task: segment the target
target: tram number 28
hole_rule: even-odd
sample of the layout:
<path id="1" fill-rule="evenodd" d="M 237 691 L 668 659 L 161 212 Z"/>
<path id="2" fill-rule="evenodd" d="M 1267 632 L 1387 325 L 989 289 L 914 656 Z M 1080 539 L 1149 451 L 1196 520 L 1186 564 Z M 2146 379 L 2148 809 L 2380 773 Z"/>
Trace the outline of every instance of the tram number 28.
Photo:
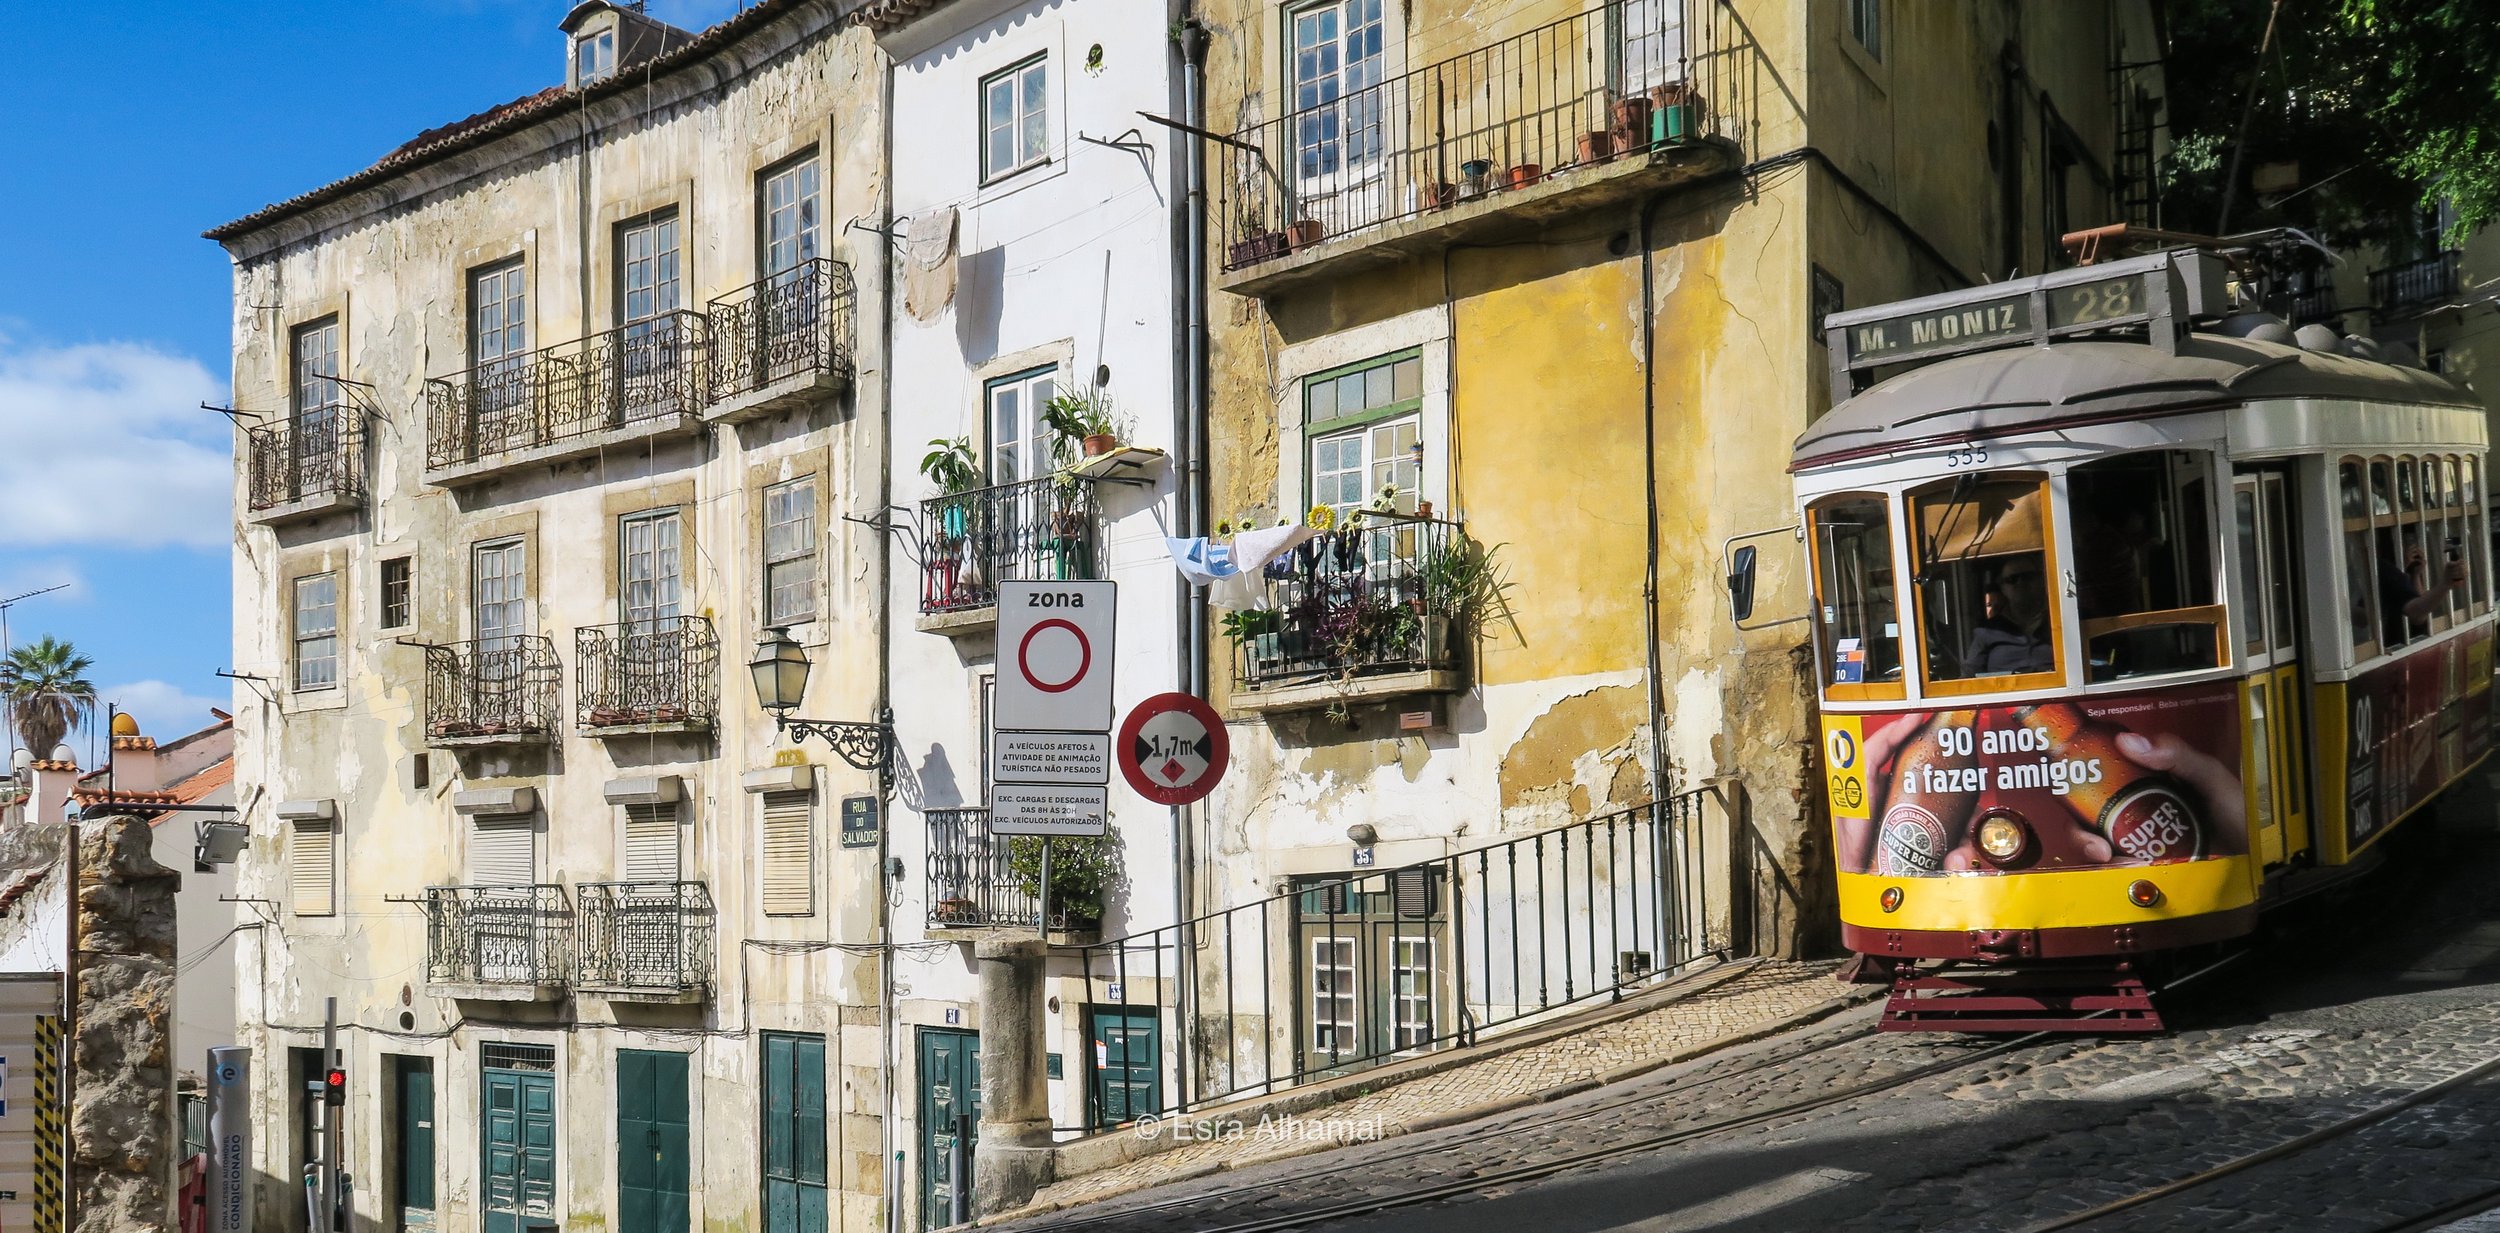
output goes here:
<path id="1" fill-rule="evenodd" d="M 1965 469 L 1984 466 L 1989 462 L 1989 453 L 1984 447 L 1972 445 L 1956 448 L 1948 451 L 1945 456 L 1945 464 L 1948 469 Z"/>

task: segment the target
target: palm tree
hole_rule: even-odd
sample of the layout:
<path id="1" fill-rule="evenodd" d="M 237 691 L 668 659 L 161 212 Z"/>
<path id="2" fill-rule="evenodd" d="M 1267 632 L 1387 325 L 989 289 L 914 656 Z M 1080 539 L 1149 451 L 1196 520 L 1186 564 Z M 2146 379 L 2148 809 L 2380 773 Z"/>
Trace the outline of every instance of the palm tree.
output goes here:
<path id="1" fill-rule="evenodd" d="M 71 645 L 48 635 L 33 643 L 13 648 L 0 663 L 0 701 L 5 701 L 8 717 L 24 746 L 38 758 L 46 758 L 68 733 L 78 730 L 96 701 L 96 688 L 85 676 L 94 662 Z"/>

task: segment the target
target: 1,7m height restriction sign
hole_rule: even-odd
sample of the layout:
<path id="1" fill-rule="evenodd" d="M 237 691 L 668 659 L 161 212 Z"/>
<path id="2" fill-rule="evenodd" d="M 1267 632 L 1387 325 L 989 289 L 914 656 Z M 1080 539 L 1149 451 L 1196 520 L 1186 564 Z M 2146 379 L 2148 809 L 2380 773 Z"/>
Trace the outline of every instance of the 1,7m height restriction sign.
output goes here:
<path id="1" fill-rule="evenodd" d="M 1115 625 L 1116 584 L 1108 581 L 1003 582 L 999 589 L 998 649 L 993 708 L 991 832 L 1002 834 L 1100 836 L 1106 831 Z"/>

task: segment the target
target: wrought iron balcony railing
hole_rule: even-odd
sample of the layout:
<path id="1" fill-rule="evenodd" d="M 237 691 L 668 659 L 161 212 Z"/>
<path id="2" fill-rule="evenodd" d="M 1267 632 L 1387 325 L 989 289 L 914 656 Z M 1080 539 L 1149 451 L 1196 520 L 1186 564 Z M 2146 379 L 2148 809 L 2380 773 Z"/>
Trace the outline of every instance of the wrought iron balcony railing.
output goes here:
<path id="1" fill-rule="evenodd" d="M 565 984 L 573 970 L 573 911 L 562 887 L 554 885 L 515 885 L 511 886 L 439 886 L 426 888 L 424 903 L 428 923 L 428 981 L 441 984 L 547 987 Z"/>
<path id="2" fill-rule="evenodd" d="M 664 725 L 708 728 L 717 721 L 720 684 L 720 647 L 711 621 L 699 616 L 677 616 L 576 629 L 577 722 L 586 729 Z"/>
<path id="3" fill-rule="evenodd" d="M 579 885 L 579 962 L 576 987 L 680 993 L 710 986 L 714 961 L 715 911 L 706 883 L 700 881 L 595 883 Z"/>
<path id="4" fill-rule="evenodd" d="M 426 647 L 425 712 L 428 738 L 436 744 L 544 741 L 552 735 L 556 723 L 561 669 L 552 641 L 544 636 L 519 635 Z"/>
<path id="5" fill-rule="evenodd" d="M 852 370 L 854 284 L 848 264 L 826 258 L 816 258 L 709 302 L 706 313 L 710 323 L 712 401 L 721 402 L 809 375 L 847 379 Z"/>
<path id="6" fill-rule="evenodd" d="M 1366 519 L 1321 535 L 1267 566 L 1262 579 L 1270 607 L 1236 613 L 1225 625 L 1236 642 L 1237 681 L 1247 690 L 1318 679 L 1455 667 L 1480 590 L 1470 577 L 1482 569 L 1477 550 L 1454 522 L 1401 518 L 1392 520 Z"/>
<path id="7" fill-rule="evenodd" d="M 1290 113 L 1237 131 L 1222 149 L 1223 267 L 1235 271 L 1384 223 L 1543 182 L 1560 171 L 1690 143 L 1714 121 L 1704 110 L 1724 71 L 1707 52 L 1697 57 L 1687 48 L 1686 0 L 1611 0 L 1591 10 L 1331 98 L 1317 98 L 1305 86 Z"/>
<path id="8" fill-rule="evenodd" d="M 2427 309 L 2453 300 L 2461 291 L 2461 251 L 2447 250 L 2417 261 L 2376 271 L 2370 275 L 2372 298 L 2380 317 L 2398 316 Z"/>
<path id="9" fill-rule="evenodd" d="M 462 467 L 639 424 L 655 423 L 699 412 L 709 396 L 706 369 L 708 326 L 702 314 L 680 310 L 571 342 L 491 361 L 460 373 L 426 381 L 428 409 L 427 468 L 434 470 Z"/>
<path id="10" fill-rule="evenodd" d="M 343 402 L 297 412 L 283 420 L 247 429 L 248 507 L 254 513 L 325 498 L 360 504 L 366 496 L 364 416 L 358 408 Z"/>
<path id="11" fill-rule="evenodd" d="M 1037 894 L 1022 887 L 1011 866 L 1008 837 L 991 835 L 986 807 L 926 810 L 929 852 L 925 860 L 928 928 L 1034 928 L 1038 918 Z"/>
<path id="12" fill-rule="evenodd" d="M 924 549 L 920 611 L 925 614 L 958 611 L 995 604 L 998 583 L 1015 580 L 1038 581 L 1089 580 L 1098 579 L 1096 494 L 1092 482 L 1062 477 L 1045 477 L 926 499 L 920 506 L 917 531 Z"/>

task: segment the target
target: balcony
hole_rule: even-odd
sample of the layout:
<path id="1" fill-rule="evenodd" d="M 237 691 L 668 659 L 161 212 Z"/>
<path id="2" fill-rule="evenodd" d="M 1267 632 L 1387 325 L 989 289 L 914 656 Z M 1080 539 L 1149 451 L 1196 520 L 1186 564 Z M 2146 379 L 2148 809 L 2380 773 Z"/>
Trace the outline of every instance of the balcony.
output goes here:
<path id="1" fill-rule="evenodd" d="M 1267 567 L 1262 580 L 1270 607 L 1230 614 L 1224 629 L 1235 641 L 1237 706 L 1260 713 L 1314 709 L 1460 690 L 1461 647 L 1498 591 L 1487 553 L 1470 543 L 1456 524 L 1436 520 L 1372 517 L 1315 538 Z"/>
<path id="2" fill-rule="evenodd" d="M 2381 320 L 2393 320 L 2419 316 L 2455 301 L 2461 292 L 2461 251 L 2450 249 L 2416 261 L 2372 272 L 2370 278 L 2374 315 Z"/>
<path id="3" fill-rule="evenodd" d="M 1724 116 L 1734 78 L 1729 53 L 1687 48 L 1684 0 L 1614 0 L 1599 7 L 1236 132 L 1220 147 L 1222 287 L 1240 294 L 1267 295 L 1316 278 L 1430 254 L 1457 243 L 1534 227 L 1563 214 L 1619 204 L 1730 169 L 1738 162 L 1734 143 L 1717 134 L 1742 131 Z"/>
<path id="4" fill-rule="evenodd" d="M 711 621 L 701 616 L 680 616 L 576 629 L 577 722 L 583 731 L 603 737 L 709 731 L 718 719 L 720 649 Z"/>
<path id="5" fill-rule="evenodd" d="M 2322 267 L 2301 272 L 2292 278 L 2282 290 L 2269 298 L 2269 306 L 2295 326 L 2321 322 L 2333 324 L 2339 322 L 2341 313 L 2331 271 Z"/>
<path id="6" fill-rule="evenodd" d="M 706 882 L 682 881 L 584 884 L 578 886 L 580 943 L 575 989 L 619 1000 L 654 1002 L 697 1002 L 708 996 L 714 961 L 715 912 Z"/>
<path id="7" fill-rule="evenodd" d="M 428 990 L 432 995 L 477 1000 L 510 1001 L 548 1000 L 558 994 L 572 973 L 573 912 L 560 885 L 518 885 L 514 886 L 435 886 L 426 889 Z"/>
<path id="8" fill-rule="evenodd" d="M 543 636 L 518 635 L 493 639 L 426 647 L 425 719 L 428 743 L 436 749 L 546 743 L 555 735 L 561 667 L 551 640 Z"/>
<path id="9" fill-rule="evenodd" d="M 364 416 L 357 407 L 341 403 L 299 411 L 278 422 L 246 430 L 248 521 L 265 526 L 282 525 L 363 507 L 366 501 Z"/>
<path id="10" fill-rule="evenodd" d="M 1011 866 L 1008 838 L 991 836 L 987 808 L 927 809 L 929 855 L 925 858 L 927 922 L 929 931 L 966 930 L 1035 930 L 1038 917 L 1037 895 L 1021 886 Z"/>
<path id="11" fill-rule="evenodd" d="M 1003 581 L 1098 580 L 1097 498 L 1092 481 L 1056 475 L 923 500 L 915 526 L 923 549 L 919 629 L 953 635 L 994 627 L 997 587 Z"/>
<path id="12" fill-rule="evenodd" d="M 851 382 L 855 287 L 847 264 L 818 257 L 715 300 L 707 306 L 711 352 L 710 401 L 703 418 L 712 422 L 740 423 L 824 397 L 846 388 Z"/>
<path id="13" fill-rule="evenodd" d="M 680 310 L 573 342 L 495 360 L 466 371 L 426 382 L 428 421 L 426 482 L 447 488 L 474 483 L 532 466 L 593 454 L 608 449 L 691 435 L 701 428 L 700 412 L 708 397 L 706 320 L 701 314 Z"/>

